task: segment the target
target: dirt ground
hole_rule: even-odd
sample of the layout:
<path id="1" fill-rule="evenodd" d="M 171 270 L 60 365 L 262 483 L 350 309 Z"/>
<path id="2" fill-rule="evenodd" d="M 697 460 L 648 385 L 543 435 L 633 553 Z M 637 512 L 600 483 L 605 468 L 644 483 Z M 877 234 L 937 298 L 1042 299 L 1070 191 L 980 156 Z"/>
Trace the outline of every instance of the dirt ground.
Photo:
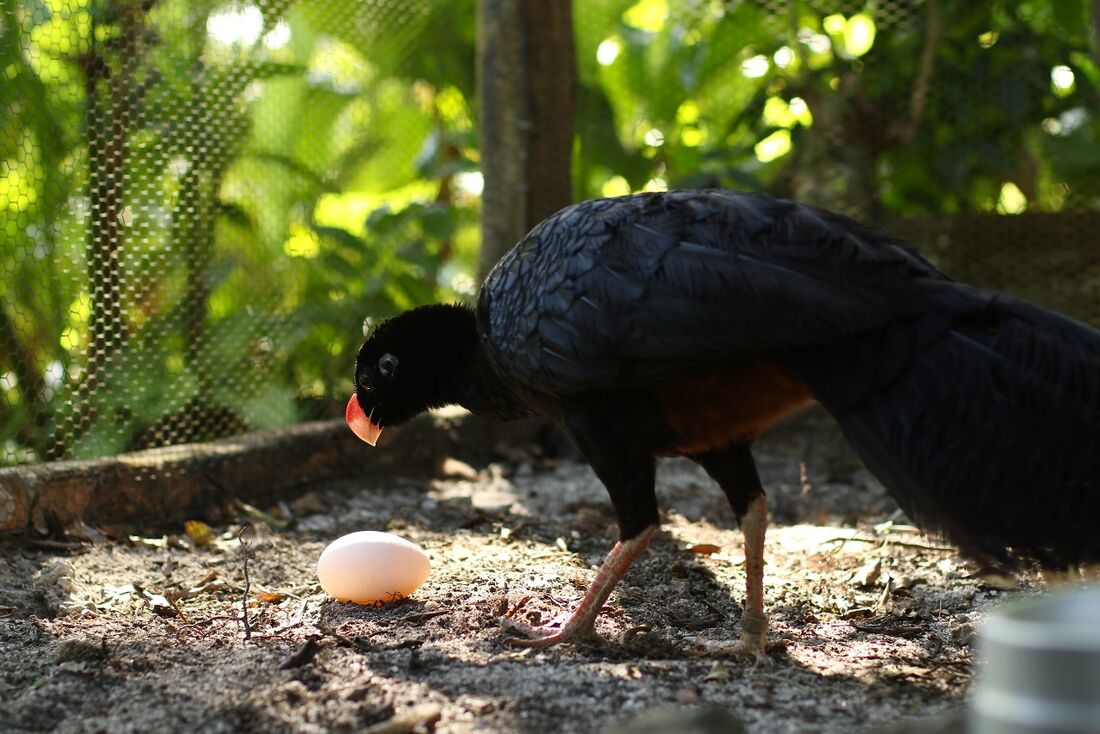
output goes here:
<path id="1" fill-rule="evenodd" d="M 205 732 L 596 732 L 660 706 L 675 720 L 704 705 L 721 705 L 754 733 L 883 731 L 890 723 L 959 707 L 972 680 L 974 629 L 990 606 L 1034 590 L 1033 578 L 1002 589 L 969 577 L 973 570 L 952 552 L 904 525 L 888 497 L 833 439 L 818 440 L 813 429 L 762 440 L 756 450 L 772 513 L 767 548 L 766 598 L 776 649 L 767 664 L 698 654 L 699 639 L 736 638 L 743 586 L 741 536 L 721 493 L 692 463 L 665 461 L 658 476 L 664 528 L 610 599 L 592 642 L 537 651 L 506 648 L 501 615 L 544 624 L 574 605 L 615 536 L 608 501 L 595 476 L 583 465 L 511 450 L 508 459 L 476 470 L 451 462 L 443 478 L 375 477 L 311 487 L 262 512 L 239 506 L 222 514 L 221 524 L 106 537 L 93 528 L 53 548 L 11 541 L 0 546 L 0 731 L 119 732 L 198 730 Z M 421 545 L 431 558 L 433 573 L 413 598 L 374 608 L 333 602 L 320 591 L 313 568 L 327 542 L 359 529 L 391 530 Z M 248 568 L 238 533 L 247 521 Z M 248 630 L 240 611 L 247 587 Z"/>

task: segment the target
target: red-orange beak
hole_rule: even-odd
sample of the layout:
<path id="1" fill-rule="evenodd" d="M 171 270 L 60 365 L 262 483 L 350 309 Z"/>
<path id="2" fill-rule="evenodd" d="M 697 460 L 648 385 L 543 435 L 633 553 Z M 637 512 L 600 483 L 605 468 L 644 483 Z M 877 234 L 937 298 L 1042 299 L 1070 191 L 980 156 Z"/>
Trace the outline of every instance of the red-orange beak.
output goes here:
<path id="1" fill-rule="evenodd" d="M 346 422 L 355 435 L 371 446 L 375 446 L 383 428 L 372 421 L 370 416 L 364 413 L 354 392 L 346 405 Z"/>

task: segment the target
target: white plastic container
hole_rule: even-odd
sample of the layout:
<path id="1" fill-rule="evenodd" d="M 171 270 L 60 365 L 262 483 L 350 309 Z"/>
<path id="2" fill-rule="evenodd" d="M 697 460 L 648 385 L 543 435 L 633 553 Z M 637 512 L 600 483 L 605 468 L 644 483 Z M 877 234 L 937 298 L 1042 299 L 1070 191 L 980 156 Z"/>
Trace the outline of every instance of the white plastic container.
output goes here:
<path id="1" fill-rule="evenodd" d="M 991 614 L 979 633 L 979 655 L 985 664 L 980 670 L 970 712 L 968 732 L 977 734 L 1100 734 L 1100 587 L 1033 599 L 1010 605 Z"/>

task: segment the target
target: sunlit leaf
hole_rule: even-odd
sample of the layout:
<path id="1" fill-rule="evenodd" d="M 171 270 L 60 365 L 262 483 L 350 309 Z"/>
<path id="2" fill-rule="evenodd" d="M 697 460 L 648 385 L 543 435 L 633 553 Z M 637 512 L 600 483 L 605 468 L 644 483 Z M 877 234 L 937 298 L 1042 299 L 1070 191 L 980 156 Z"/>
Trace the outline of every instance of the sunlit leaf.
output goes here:
<path id="1" fill-rule="evenodd" d="M 789 131 L 785 129 L 780 129 L 772 133 L 754 145 L 754 151 L 758 160 L 766 163 L 772 161 L 785 155 L 791 150 L 791 136 Z"/>
<path id="2" fill-rule="evenodd" d="M 854 57 L 859 57 L 864 55 L 871 49 L 874 44 L 876 32 L 876 27 L 873 18 L 867 14 L 859 13 L 848 18 L 844 30 L 844 39 L 846 50 Z"/>
<path id="3" fill-rule="evenodd" d="M 669 12 L 668 0 L 641 0 L 623 13 L 622 19 L 624 23 L 640 30 L 655 33 L 663 29 L 668 18 Z"/>
<path id="4" fill-rule="evenodd" d="M 1027 207 L 1027 198 L 1019 188 L 1012 182 L 1005 182 L 1002 186 L 999 195 L 996 207 L 997 211 L 1004 214 L 1018 214 L 1024 212 Z"/>

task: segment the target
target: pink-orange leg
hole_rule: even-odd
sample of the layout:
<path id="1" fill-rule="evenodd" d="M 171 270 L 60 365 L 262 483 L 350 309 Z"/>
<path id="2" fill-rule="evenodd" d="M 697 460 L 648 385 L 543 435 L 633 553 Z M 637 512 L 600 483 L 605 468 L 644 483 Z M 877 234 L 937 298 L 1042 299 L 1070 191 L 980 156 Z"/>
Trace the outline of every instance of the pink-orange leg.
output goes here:
<path id="1" fill-rule="evenodd" d="M 745 552 L 746 595 L 741 622 L 741 639 L 737 641 L 700 641 L 705 652 L 715 654 L 751 654 L 759 661 L 766 660 L 766 635 L 768 627 L 767 619 L 764 613 L 763 590 L 764 550 L 767 521 L 766 499 L 761 495 L 750 502 L 748 509 L 741 521 Z"/>
<path id="2" fill-rule="evenodd" d="M 631 565 L 647 548 L 651 537 L 657 528 L 654 524 L 644 529 L 639 535 L 624 542 L 616 543 L 605 559 L 592 583 L 579 604 L 560 629 L 555 631 L 533 628 L 511 621 L 510 624 L 536 636 L 530 639 L 516 638 L 506 638 L 505 644 L 526 647 L 542 648 L 563 642 L 570 642 L 582 639 L 591 633 L 596 618 L 616 585 L 623 577 Z"/>

